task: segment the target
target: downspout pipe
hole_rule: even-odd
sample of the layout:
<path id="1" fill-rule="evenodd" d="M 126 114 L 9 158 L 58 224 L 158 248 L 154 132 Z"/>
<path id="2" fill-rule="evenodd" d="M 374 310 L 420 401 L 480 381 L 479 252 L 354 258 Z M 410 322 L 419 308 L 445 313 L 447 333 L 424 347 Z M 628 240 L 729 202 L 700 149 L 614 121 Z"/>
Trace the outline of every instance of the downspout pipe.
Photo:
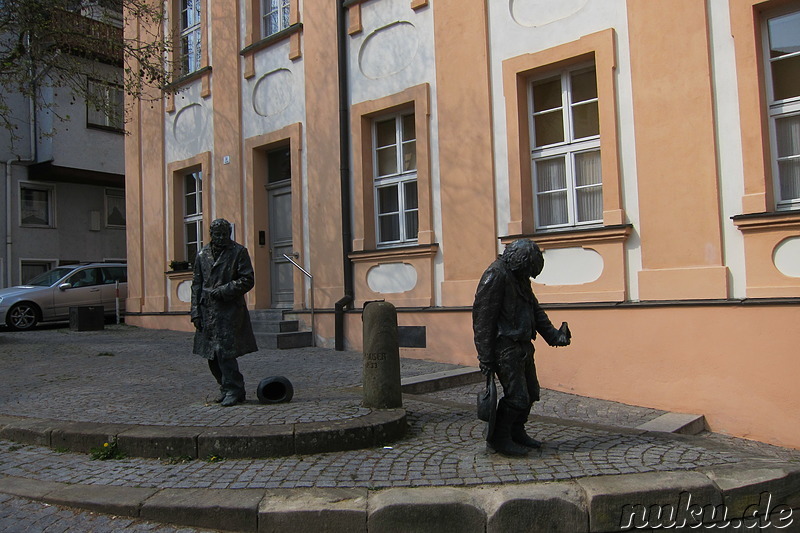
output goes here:
<path id="1" fill-rule="evenodd" d="M 353 263 L 348 256 L 352 250 L 352 241 L 350 169 L 350 132 L 349 83 L 347 69 L 347 36 L 345 0 L 337 0 L 337 41 L 338 63 L 339 117 L 340 167 L 340 187 L 341 193 L 342 235 L 344 296 L 335 303 L 335 351 L 343 351 L 345 342 L 344 319 L 345 310 L 353 308 L 354 294 Z"/>
<path id="2" fill-rule="evenodd" d="M 5 287 L 11 287 L 13 284 L 11 270 L 11 262 L 13 245 L 12 230 L 11 198 L 12 190 L 12 165 L 19 164 L 34 163 L 37 159 L 37 146 L 36 137 L 37 133 L 35 101 L 36 88 L 34 87 L 33 92 L 29 98 L 30 158 L 25 158 L 9 159 L 5 164 L 5 211 L 6 215 L 5 226 L 5 253 L 6 263 L 5 267 L 6 275 Z"/>

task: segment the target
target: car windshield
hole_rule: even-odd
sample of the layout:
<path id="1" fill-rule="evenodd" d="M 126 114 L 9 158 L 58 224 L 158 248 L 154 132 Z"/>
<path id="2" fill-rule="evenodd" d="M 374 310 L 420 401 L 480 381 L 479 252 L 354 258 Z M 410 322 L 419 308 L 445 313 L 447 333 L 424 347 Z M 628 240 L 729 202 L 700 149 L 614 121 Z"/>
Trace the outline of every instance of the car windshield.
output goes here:
<path id="1" fill-rule="evenodd" d="M 43 273 L 35 277 L 26 283 L 26 285 L 35 286 L 42 286 L 44 287 L 52 285 L 75 269 L 77 267 L 59 267 Z"/>

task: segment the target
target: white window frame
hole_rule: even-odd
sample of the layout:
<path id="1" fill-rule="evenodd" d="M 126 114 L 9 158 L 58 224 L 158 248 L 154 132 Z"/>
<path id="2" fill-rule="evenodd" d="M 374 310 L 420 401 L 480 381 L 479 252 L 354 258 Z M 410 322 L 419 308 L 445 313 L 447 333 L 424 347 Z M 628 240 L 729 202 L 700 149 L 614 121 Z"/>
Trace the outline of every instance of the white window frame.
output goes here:
<path id="1" fill-rule="evenodd" d="M 87 82 L 87 93 L 93 95 L 100 105 L 100 107 L 95 106 L 93 103 L 87 100 L 86 104 L 87 122 L 87 126 L 103 128 L 118 131 L 123 131 L 124 127 L 124 103 L 123 88 L 118 85 L 96 80 L 89 79 Z"/>
<path id="2" fill-rule="evenodd" d="M 113 203 L 109 201 L 109 198 L 113 198 L 117 200 L 122 200 L 122 210 L 121 212 L 124 218 L 126 218 L 125 203 L 125 193 L 124 189 L 113 189 L 107 188 L 104 195 L 105 205 L 105 228 L 113 228 L 122 229 L 126 228 L 126 224 L 119 225 L 110 223 L 111 208 L 115 207 L 109 204 Z"/>
<path id="3" fill-rule="evenodd" d="M 261 4 L 261 31 L 262 39 L 278 33 L 286 29 L 290 26 L 290 18 L 291 0 L 260 0 Z M 277 27 L 271 29 L 270 20 L 273 14 L 277 15 Z"/>
<path id="4" fill-rule="evenodd" d="M 29 280 L 23 279 L 22 269 L 25 264 L 31 265 L 32 264 L 41 265 L 45 266 L 45 272 L 59 266 L 59 262 L 57 259 L 21 258 L 19 258 L 19 267 L 17 275 L 19 285 L 22 285 Z"/>
<path id="5" fill-rule="evenodd" d="M 403 112 L 379 117 L 372 121 L 372 150 L 375 227 L 376 244 L 379 248 L 408 245 L 418 242 L 419 223 L 417 221 L 417 234 L 413 236 L 408 235 L 411 228 L 407 228 L 406 215 L 414 212 L 419 213 L 419 192 L 417 188 L 417 198 L 413 200 L 416 207 L 407 207 L 408 199 L 405 192 L 407 184 L 414 183 L 418 188 L 416 157 L 417 151 L 416 144 L 417 136 L 415 131 L 414 139 L 403 140 L 403 117 L 410 117 L 415 120 L 414 109 Z M 379 176 L 378 152 L 380 148 L 385 148 L 389 146 L 397 146 L 396 155 L 396 173 Z M 381 241 L 380 217 L 397 215 L 399 219 L 399 239 L 390 241 Z M 389 213 L 380 213 L 380 202 L 379 193 L 381 189 L 396 186 L 398 211 Z M 395 120 L 395 144 L 378 147 L 377 125 L 388 120 Z M 405 153 L 404 147 L 413 143 L 414 147 L 415 164 L 413 169 L 403 170 L 403 161 Z"/>
<path id="6" fill-rule="evenodd" d="M 773 80 L 771 66 L 773 61 L 770 57 L 770 38 L 768 24 L 769 20 L 794 13 L 800 13 L 800 10 L 797 5 L 767 12 L 762 16 L 762 56 L 764 63 L 764 67 L 770 138 L 770 147 L 775 205 L 775 210 L 795 210 L 800 209 L 800 197 L 783 200 L 781 194 L 781 182 L 779 166 L 779 160 L 800 159 L 800 154 L 780 158 L 778 154 L 777 129 L 778 120 L 789 117 L 800 116 L 800 96 L 779 100 L 774 100 Z M 781 57 L 785 59 L 800 56 L 800 51 Z"/>
<path id="7" fill-rule="evenodd" d="M 50 185 L 35 184 L 31 182 L 20 182 L 19 187 L 19 223 L 20 227 L 44 228 L 55 228 L 56 224 L 55 219 L 56 215 L 55 206 L 55 187 Z M 45 224 L 35 224 L 23 222 L 23 190 L 26 189 L 40 191 L 46 193 L 47 203 L 47 210 L 48 222 Z"/>
<path id="8" fill-rule="evenodd" d="M 195 245 L 198 253 L 202 249 L 203 243 L 203 213 L 202 196 L 203 192 L 202 175 L 202 170 L 183 173 L 183 181 L 182 185 L 183 191 L 182 201 L 183 217 L 184 253 L 186 257 L 186 261 L 194 262 L 195 257 L 190 254 L 190 246 Z M 190 214 L 186 212 L 187 199 L 193 196 L 196 212 Z M 195 191 L 191 192 L 187 190 L 186 183 L 188 178 L 194 176 L 195 184 Z M 195 226 L 196 232 L 197 240 L 189 241 L 189 227 Z"/>
<path id="9" fill-rule="evenodd" d="M 204 0 L 179 0 L 179 5 L 178 12 L 180 33 L 178 46 L 179 64 L 181 75 L 187 75 L 193 73 L 201 68 L 202 31 L 201 22 L 201 2 Z M 188 43 L 184 54 L 184 42 Z"/>
<path id="10" fill-rule="evenodd" d="M 582 188 L 600 186 L 602 193 L 602 175 L 600 183 L 582 187 L 576 186 L 575 157 L 581 153 L 596 152 L 600 153 L 600 134 L 575 140 L 573 129 L 573 107 L 596 102 L 599 108 L 599 97 L 579 102 L 574 106 L 571 97 L 571 76 L 574 72 L 595 70 L 595 82 L 597 78 L 596 66 L 594 62 L 579 64 L 557 72 L 551 72 L 528 79 L 528 101 L 530 112 L 528 123 L 531 145 L 531 173 L 536 230 L 547 230 L 583 226 L 593 226 L 602 225 L 602 211 L 598 219 L 585 221 L 577 221 L 577 191 Z M 560 158 L 565 159 L 566 188 L 561 190 L 567 191 L 567 222 L 562 224 L 543 225 L 540 219 L 540 211 L 538 207 L 538 199 L 541 194 L 552 193 L 556 191 L 539 192 L 537 181 L 537 161 Z M 561 104 L 562 122 L 564 128 L 563 141 L 539 147 L 536 146 L 535 129 L 535 117 L 552 111 L 536 112 L 534 106 L 534 88 L 535 82 L 560 77 L 562 96 Z"/>

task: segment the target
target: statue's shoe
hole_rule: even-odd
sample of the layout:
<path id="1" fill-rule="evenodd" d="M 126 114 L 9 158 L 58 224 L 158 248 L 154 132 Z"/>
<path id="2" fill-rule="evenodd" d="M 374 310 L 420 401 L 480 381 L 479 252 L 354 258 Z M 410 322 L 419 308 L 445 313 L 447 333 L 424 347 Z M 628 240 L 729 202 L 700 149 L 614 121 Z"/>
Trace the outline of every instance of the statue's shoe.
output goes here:
<path id="1" fill-rule="evenodd" d="M 227 394 L 221 402 L 221 406 L 226 407 L 232 406 L 244 401 L 245 397 L 233 394 Z"/>

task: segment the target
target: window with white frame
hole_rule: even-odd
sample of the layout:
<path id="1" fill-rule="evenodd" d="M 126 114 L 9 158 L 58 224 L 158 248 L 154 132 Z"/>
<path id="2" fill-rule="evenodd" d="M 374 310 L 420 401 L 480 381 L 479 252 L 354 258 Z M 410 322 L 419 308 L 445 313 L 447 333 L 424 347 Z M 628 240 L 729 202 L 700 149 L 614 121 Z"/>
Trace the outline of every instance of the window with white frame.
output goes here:
<path id="1" fill-rule="evenodd" d="M 179 55 L 180 75 L 186 75 L 201 69 L 201 0 L 180 0 L 180 8 L 179 18 L 180 24 L 179 47 Z"/>
<path id="2" fill-rule="evenodd" d="M 106 227 L 113 228 L 125 228 L 126 224 L 126 220 L 125 197 L 124 190 L 120 189 L 105 189 L 105 213 Z"/>
<path id="3" fill-rule="evenodd" d="M 41 274 L 48 271 L 54 267 L 54 262 L 47 260 L 21 260 L 20 265 L 20 283 L 24 284 Z"/>
<path id="4" fill-rule="evenodd" d="M 184 228 L 186 260 L 190 262 L 194 262 L 196 255 L 203 245 L 202 194 L 202 171 L 196 171 L 184 175 Z"/>
<path id="5" fill-rule="evenodd" d="M 764 45 L 766 68 L 768 108 L 772 141 L 773 181 L 777 209 L 800 209 L 800 11 L 774 13 L 765 18 Z"/>
<path id="6" fill-rule="evenodd" d="M 530 84 L 531 134 L 531 148 L 536 229 L 550 229 L 602 223 L 603 210 L 598 98 L 595 65 L 583 65 L 531 80 Z"/>
<path id="7" fill-rule="evenodd" d="M 54 227 L 53 204 L 53 189 L 50 187 L 26 184 L 20 185 L 20 224 L 24 226 Z"/>
<path id="8" fill-rule="evenodd" d="M 262 33 L 262 37 L 267 37 L 277 33 L 289 27 L 290 23 L 290 0 L 260 0 L 261 4 L 262 24 L 261 23 Z"/>
<path id="9" fill-rule="evenodd" d="M 87 92 L 91 97 L 87 101 L 87 125 L 118 130 L 123 129 L 124 121 L 124 110 L 123 91 L 121 86 L 93 80 L 89 80 Z"/>
<path id="10" fill-rule="evenodd" d="M 417 241 L 418 229 L 418 204 L 415 118 L 414 111 L 376 120 L 373 124 L 373 157 L 377 243 L 380 246 L 405 244 Z"/>

